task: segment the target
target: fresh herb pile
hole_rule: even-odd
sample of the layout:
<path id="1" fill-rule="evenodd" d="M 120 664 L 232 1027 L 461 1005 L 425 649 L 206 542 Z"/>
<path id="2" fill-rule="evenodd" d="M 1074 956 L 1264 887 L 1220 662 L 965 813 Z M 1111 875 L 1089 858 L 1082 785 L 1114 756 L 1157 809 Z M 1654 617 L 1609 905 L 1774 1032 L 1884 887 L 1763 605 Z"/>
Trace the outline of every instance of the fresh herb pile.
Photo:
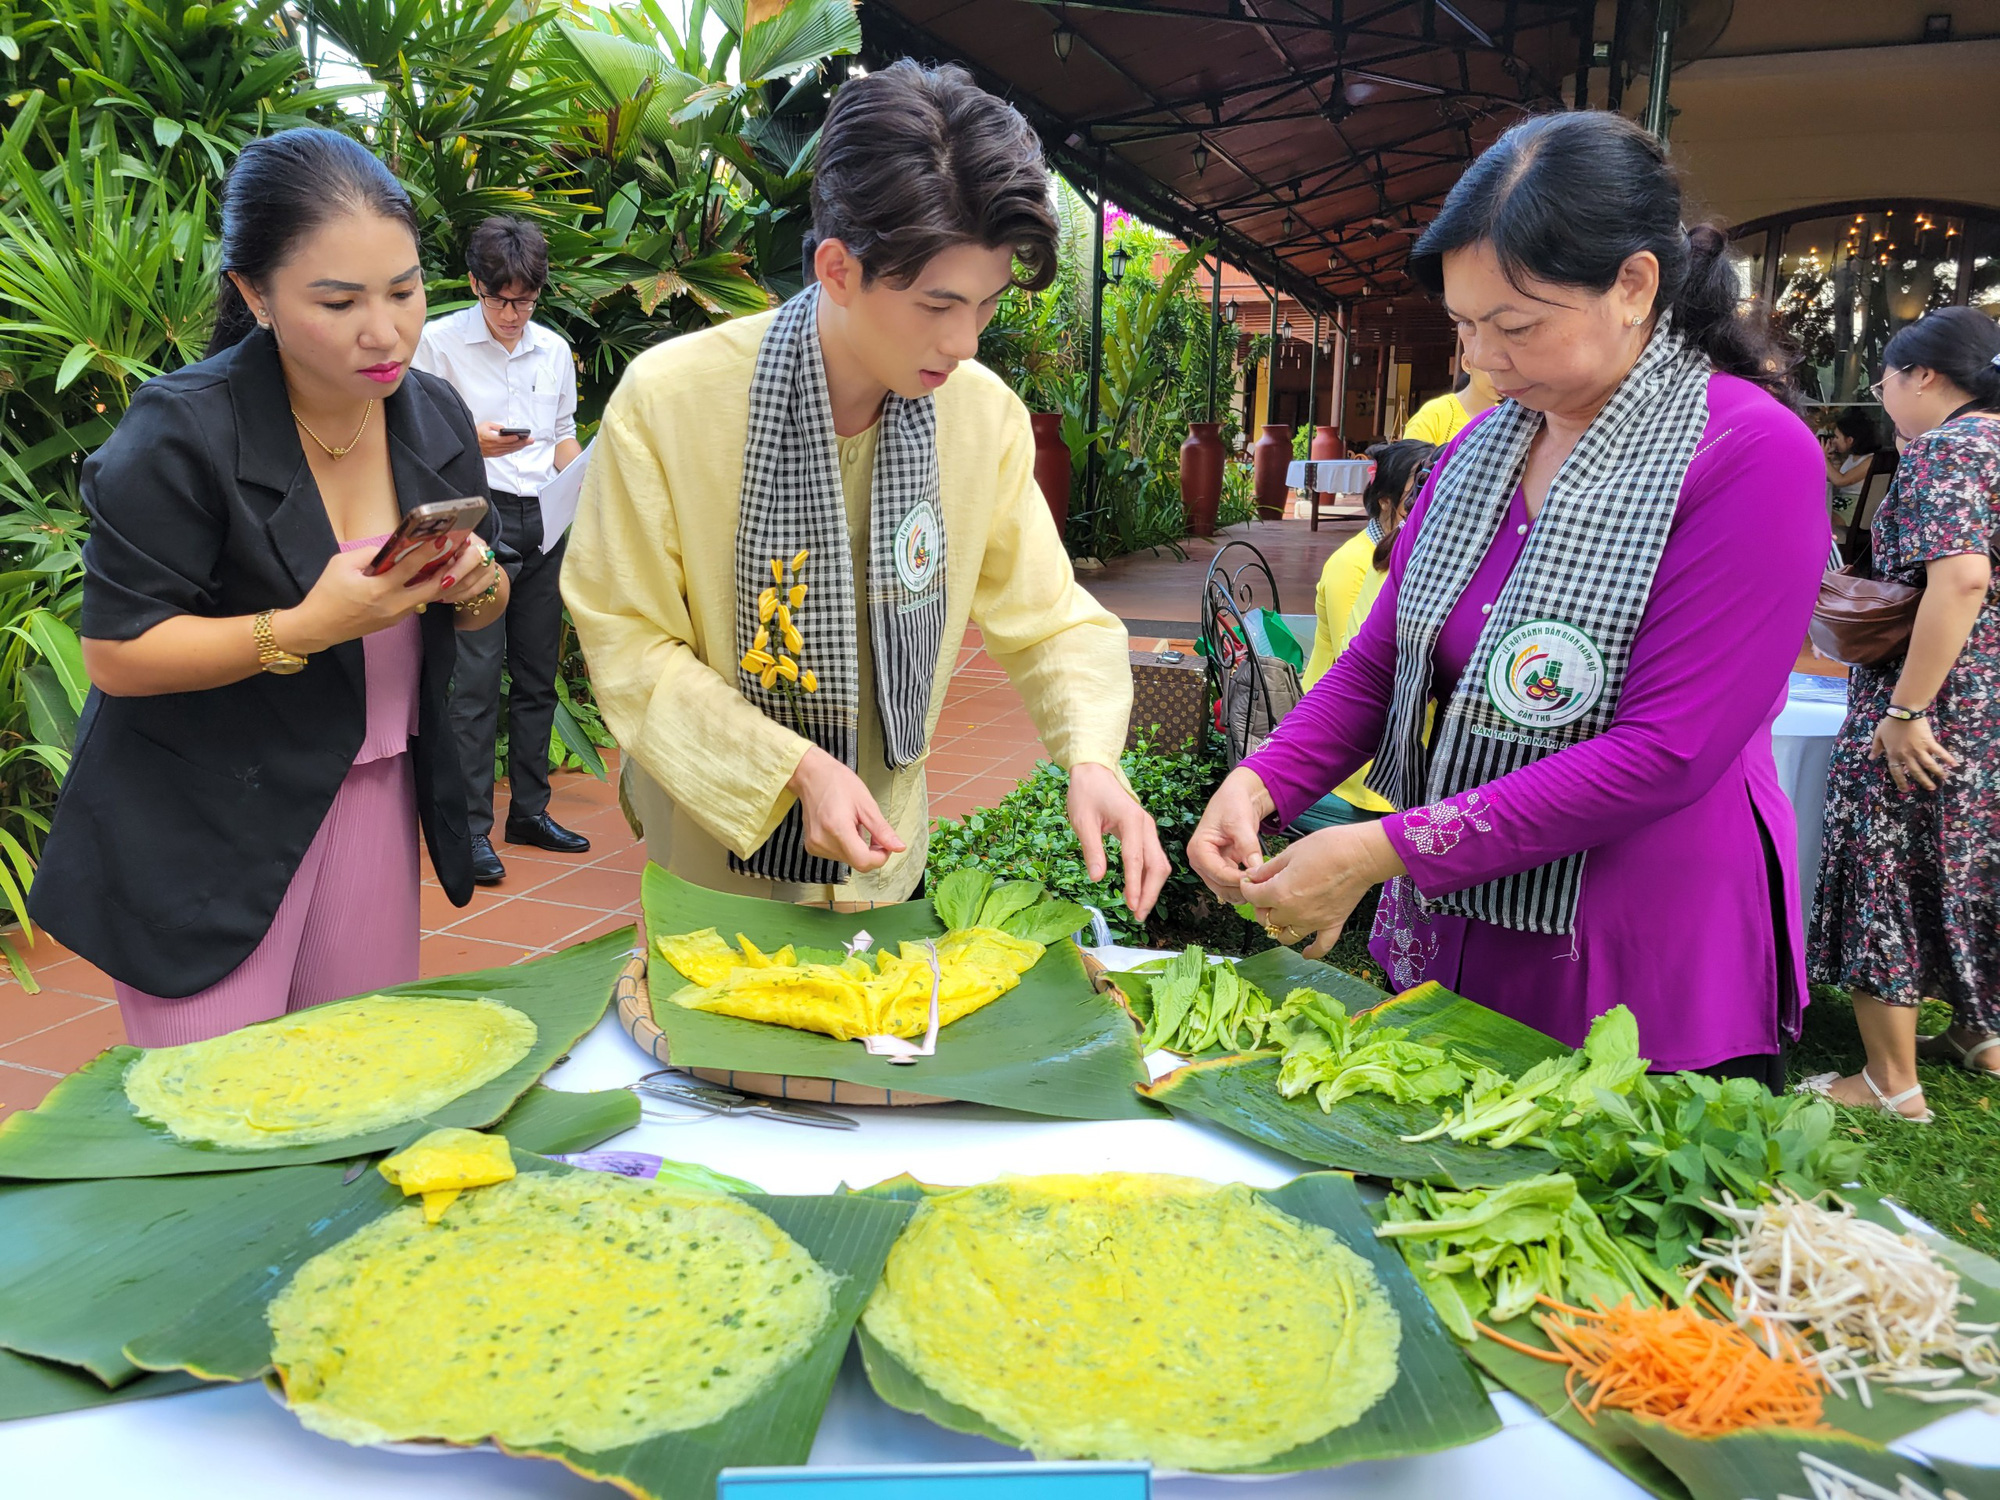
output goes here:
<path id="1" fill-rule="evenodd" d="M 1165 1050 L 1189 1057 L 1218 1047 L 1235 1052 L 1261 1045 L 1277 1009 L 1267 993 L 1240 974 L 1235 963 L 1227 960 L 1211 963 L 1203 949 L 1195 945 L 1153 969 L 1148 995 L 1134 1007 L 1144 1026 L 1140 1044 L 1144 1051 Z"/>
<path id="2" fill-rule="evenodd" d="M 1521 1143 L 1546 1146 L 1546 1130 L 1587 1117 L 1605 1107 L 1604 1101 L 1629 1091 L 1645 1074 L 1649 1062 L 1640 1056 L 1637 1022 L 1622 1004 L 1602 1014 L 1593 1022 L 1582 1050 L 1545 1060 L 1513 1080 L 1488 1067 L 1476 1068 L 1459 1110 L 1448 1110 L 1435 1128 L 1403 1139 L 1416 1143 L 1444 1136 L 1463 1143 L 1484 1143 L 1498 1149 Z"/>
<path id="3" fill-rule="evenodd" d="M 1323 1112 L 1330 1112 L 1334 1103 L 1363 1092 L 1377 1093 L 1404 1103 L 1429 1103 L 1464 1086 L 1466 1074 L 1453 1057 L 1441 1048 L 1410 1040 L 1406 1028 L 1377 1023 L 1373 1010 L 1350 1017 L 1341 1001 L 1309 989 L 1293 989 L 1266 1028 L 1271 1043 L 1284 1048 L 1277 1089 L 1288 1100 L 1311 1091 Z"/>
<path id="4" fill-rule="evenodd" d="M 1552 1172 L 1495 1189 L 1452 1192 L 1409 1183 L 1385 1199 L 1378 1237 L 1393 1239 L 1447 1327 L 1462 1340 L 1474 1340 L 1479 1321 L 1506 1321 L 1529 1313 L 1539 1297 L 1610 1307 L 1627 1298 L 1646 1304 L 1679 1292 L 1682 1284 L 1652 1261 L 1650 1254 L 1609 1231 L 1579 1192 L 1575 1178 Z"/>
<path id="5" fill-rule="evenodd" d="M 939 880 L 930 900 L 938 920 L 951 932 L 978 927 L 993 928 L 1014 937 L 1046 946 L 1078 931 L 1090 922 L 1089 912 L 1079 904 L 1049 897 L 1043 884 L 1033 880 L 997 880 L 985 870 L 965 867 Z"/>
<path id="6" fill-rule="evenodd" d="M 1856 1179 L 1862 1166 L 1862 1146 L 1838 1130 L 1833 1105 L 1816 1095 L 1775 1095 L 1752 1079 L 1716 1080 L 1697 1073 L 1640 1077 L 1624 1095 L 1602 1094 L 1592 1115 L 1548 1132 L 1543 1143 L 1610 1229 L 1646 1246 L 1658 1264 L 1671 1269 L 1688 1261 L 1704 1237 L 1732 1234 L 1737 1226 L 1720 1206 L 1729 1200 L 1753 1205 L 1769 1201 L 1780 1189 L 1803 1198 Z"/>

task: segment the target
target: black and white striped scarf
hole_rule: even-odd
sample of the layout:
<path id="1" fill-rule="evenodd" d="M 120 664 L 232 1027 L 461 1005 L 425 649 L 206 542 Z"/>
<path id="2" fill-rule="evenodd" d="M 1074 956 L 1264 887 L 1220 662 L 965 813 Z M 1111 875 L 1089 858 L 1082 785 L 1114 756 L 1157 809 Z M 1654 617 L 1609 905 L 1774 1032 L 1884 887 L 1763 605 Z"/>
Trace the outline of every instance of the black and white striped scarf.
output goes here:
<path id="1" fill-rule="evenodd" d="M 839 462 L 817 323 L 819 289 L 815 284 L 782 305 L 762 341 L 752 377 L 736 548 L 738 657 L 749 654 L 760 628 L 759 599 L 774 583 L 774 559 L 787 570 L 781 596 L 789 592 L 791 559 L 805 550 L 807 595 L 792 617 L 805 641 L 796 662 L 816 675 L 817 690 L 808 694 L 783 678 L 767 690 L 759 673 L 739 666 L 739 689 L 764 714 L 796 730 L 851 768 L 858 768 L 859 718 L 856 593 Z M 908 400 L 891 393 L 881 413 L 873 473 L 867 594 L 877 699 L 890 768 L 906 766 L 921 758 L 945 615 L 945 548 L 933 400 Z M 795 805 L 766 843 L 746 860 L 731 855 L 731 869 L 786 882 L 835 885 L 848 879 L 850 867 L 806 852 L 801 811 Z M 780 631 L 770 625 L 771 647 L 781 649 Z"/>
<path id="2" fill-rule="evenodd" d="M 1665 314 L 1636 364 L 1579 441 L 1553 480 L 1523 552 L 1488 616 L 1471 657 L 1438 721 L 1428 754 L 1422 740 L 1437 640 L 1507 514 L 1542 417 L 1509 400 L 1464 439 L 1441 472 L 1397 595 L 1397 668 L 1387 724 L 1366 785 L 1403 809 L 1438 803 L 1605 731 L 1616 713 L 1633 643 L 1676 512 L 1680 486 L 1707 422 L 1710 362 L 1675 335 Z M 1423 910 L 1451 912 L 1527 932 L 1568 933 L 1573 927 L 1585 854 L 1579 854 L 1423 903 Z M 1448 813 L 1484 825 L 1483 810 L 1452 805 Z"/>

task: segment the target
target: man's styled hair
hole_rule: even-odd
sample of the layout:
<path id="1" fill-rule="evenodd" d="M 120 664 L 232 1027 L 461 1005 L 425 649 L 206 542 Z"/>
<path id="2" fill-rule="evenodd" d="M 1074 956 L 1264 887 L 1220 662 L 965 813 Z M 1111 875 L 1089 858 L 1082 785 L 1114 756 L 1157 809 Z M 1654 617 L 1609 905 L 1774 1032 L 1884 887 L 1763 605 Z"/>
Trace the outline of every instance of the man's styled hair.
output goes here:
<path id="1" fill-rule="evenodd" d="M 1014 285 L 1038 291 L 1055 280 L 1059 231 L 1040 142 L 1018 110 L 978 87 L 966 71 L 954 65 L 927 67 L 905 58 L 882 70 L 848 81 L 836 91 L 822 130 L 811 197 L 813 225 L 803 245 L 808 277 L 813 253 L 822 240 L 839 239 L 861 262 L 865 278 L 907 287 L 935 255 L 962 244 L 1011 249 L 1017 262 Z"/>
<path id="2" fill-rule="evenodd" d="M 469 273 L 491 293 L 498 294 L 512 284 L 538 293 L 546 286 L 548 274 L 547 243 L 541 231 L 531 223 L 512 217 L 495 215 L 478 224 L 466 242 L 466 260 Z"/>

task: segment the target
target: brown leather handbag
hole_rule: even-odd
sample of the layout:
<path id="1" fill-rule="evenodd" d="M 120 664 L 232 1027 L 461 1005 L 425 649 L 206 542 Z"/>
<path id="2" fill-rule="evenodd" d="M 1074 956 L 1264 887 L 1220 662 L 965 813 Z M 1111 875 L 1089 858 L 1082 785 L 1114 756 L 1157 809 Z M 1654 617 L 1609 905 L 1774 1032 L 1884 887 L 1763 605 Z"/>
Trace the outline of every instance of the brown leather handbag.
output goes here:
<path id="1" fill-rule="evenodd" d="M 1851 666 L 1877 666 L 1906 654 L 1923 594 L 1923 588 L 1867 577 L 1855 563 L 1824 573 L 1810 628 L 1810 641 L 1819 654 Z"/>

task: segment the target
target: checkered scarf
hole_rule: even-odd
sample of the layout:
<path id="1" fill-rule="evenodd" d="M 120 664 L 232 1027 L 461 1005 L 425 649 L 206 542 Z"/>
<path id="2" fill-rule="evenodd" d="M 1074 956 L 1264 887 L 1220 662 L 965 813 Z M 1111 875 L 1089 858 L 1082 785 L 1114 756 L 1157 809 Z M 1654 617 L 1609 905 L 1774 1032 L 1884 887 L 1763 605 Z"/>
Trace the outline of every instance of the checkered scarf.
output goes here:
<path id="1" fill-rule="evenodd" d="M 1484 624 L 1479 641 L 1439 718 L 1428 755 L 1422 739 L 1436 646 L 1447 617 L 1465 591 L 1508 510 L 1542 418 L 1509 400 L 1468 435 L 1438 475 L 1428 511 L 1400 583 L 1397 610 L 1397 664 L 1387 724 L 1366 785 L 1404 810 L 1454 796 L 1605 731 L 1615 717 L 1632 646 L 1675 515 L 1680 486 L 1707 421 L 1710 363 L 1679 339 L 1665 314 L 1639 360 L 1565 460 L 1550 489 L 1523 551 Z M 1488 666 L 1496 646 L 1515 628 L 1542 620 L 1562 622 L 1592 638 L 1603 661 L 1602 692 L 1582 716 L 1556 728 L 1525 727 L 1502 713 L 1488 695 Z M 1585 854 L 1581 853 L 1424 903 L 1424 910 L 1453 912 L 1518 930 L 1567 934 L 1573 927 Z"/>
<path id="2" fill-rule="evenodd" d="M 856 653 L 856 589 L 837 450 L 817 323 L 818 288 L 815 284 L 782 305 L 761 343 L 751 383 L 736 552 L 738 657 L 749 652 L 760 627 L 759 598 L 774 582 L 772 563 L 809 550 L 807 599 L 792 616 L 806 643 L 798 662 L 817 676 L 817 691 L 807 694 L 782 679 L 766 690 L 758 673 L 739 668 L 739 690 L 757 708 L 857 769 L 860 677 Z M 880 421 L 872 486 L 867 594 L 877 698 L 889 767 L 900 768 L 921 758 L 944 625 L 945 565 L 934 402 L 887 396 Z M 732 870 L 800 884 L 839 884 L 852 873 L 847 866 L 806 852 L 801 809 L 793 807 L 767 842 L 746 861 L 731 855 Z M 931 551 L 922 591 L 905 587 L 895 553 L 905 520 L 927 507 Z M 772 647 L 782 644 L 773 623 Z"/>

